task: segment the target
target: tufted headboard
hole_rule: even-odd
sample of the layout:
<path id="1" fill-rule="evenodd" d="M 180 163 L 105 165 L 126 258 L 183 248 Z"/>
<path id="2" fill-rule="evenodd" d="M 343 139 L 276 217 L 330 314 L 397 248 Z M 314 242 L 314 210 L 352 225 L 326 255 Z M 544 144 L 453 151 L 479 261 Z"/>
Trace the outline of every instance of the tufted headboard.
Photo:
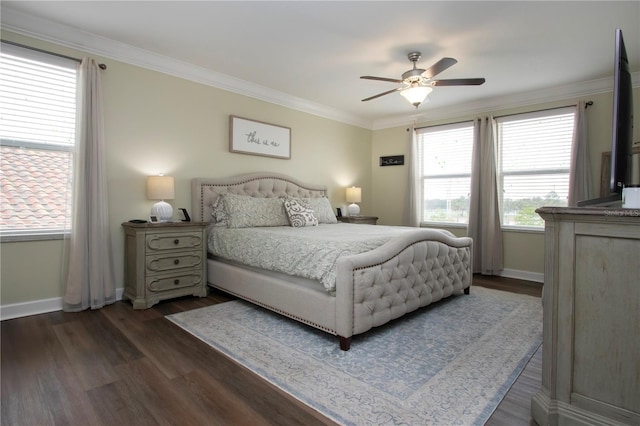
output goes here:
<path id="1" fill-rule="evenodd" d="M 258 172 L 229 177 L 217 178 L 193 178 L 191 182 L 192 192 L 192 208 L 194 221 L 210 222 L 211 218 L 212 207 L 219 195 L 227 192 L 240 195 L 247 195 L 255 197 L 286 197 L 317 198 L 326 196 L 326 186 L 322 185 L 304 183 L 287 175 L 269 172 Z"/>

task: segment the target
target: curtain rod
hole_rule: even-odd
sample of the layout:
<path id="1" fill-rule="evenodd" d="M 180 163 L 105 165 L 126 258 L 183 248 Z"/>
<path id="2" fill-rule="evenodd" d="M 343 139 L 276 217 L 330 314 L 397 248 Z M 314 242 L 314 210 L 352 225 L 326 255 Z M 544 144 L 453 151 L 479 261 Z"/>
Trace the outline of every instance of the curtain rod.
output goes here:
<path id="1" fill-rule="evenodd" d="M 550 111 L 555 109 L 559 109 L 572 107 L 576 107 L 578 106 L 577 102 L 576 104 L 572 104 L 561 106 L 545 108 L 537 110 L 527 111 L 532 113 L 539 112 Z M 494 118 L 500 118 L 513 116 L 515 115 L 526 114 L 526 112 L 524 113 L 519 113 L 507 114 L 498 116 L 494 116 Z M 594 102 L 589 100 L 585 102 L 585 109 L 594 104 Z"/>
<path id="2" fill-rule="evenodd" d="M 448 123 L 444 123 L 439 125 L 431 126 L 427 126 L 415 127 L 413 131 L 417 130 L 430 127 L 436 127 L 442 125 L 453 125 L 473 121 L 474 119 L 469 120 L 465 120 L 456 122 Z M 571 104 L 569 105 L 554 107 L 538 110 L 528 111 L 531 112 L 536 112 L 547 111 L 555 109 L 566 108 L 574 106 L 577 106 L 577 104 Z M 494 116 L 494 118 L 499 118 L 522 114 L 523 113 L 515 113 L 511 114 L 507 114 L 498 116 Z M 585 109 L 594 104 L 594 101 L 585 101 Z"/>
<path id="3" fill-rule="evenodd" d="M 439 125 L 428 125 L 419 127 L 415 127 L 413 131 L 418 130 L 426 128 L 442 126 L 453 125 L 465 123 L 474 121 L 474 119 L 471 119 L 467 120 L 463 120 L 455 122 L 438 124 Z"/>
<path id="4" fill-rule="evenodd" d="M 81 62 L 81 59 L 61 54 L 49 51 L 18 43 L 11 41 L 5 40 L 1 40 L 2 43 L 5 43 L 19 47 L 24 48 L 43 53 L 59 57 L 66 59 L 72 60 L 79 63 Z M 99 64 L 98 63 L 98 67 L 103 70 L 107 70 L 107 65 L 103 63 Z"/>

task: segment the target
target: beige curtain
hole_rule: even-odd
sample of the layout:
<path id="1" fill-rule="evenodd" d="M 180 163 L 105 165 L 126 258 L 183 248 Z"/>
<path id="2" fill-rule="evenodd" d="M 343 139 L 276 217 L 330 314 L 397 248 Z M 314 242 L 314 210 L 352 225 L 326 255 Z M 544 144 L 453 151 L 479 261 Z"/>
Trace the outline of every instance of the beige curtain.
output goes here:
<path id="1" fill-rule="evenodd" d="M 591 199 L 593 195 L 588 147 L 587 144 L 587 120 L 586 113 L 587 105 L 585 101 L 580 101 L 577 106 L 576 117 L 575 115 L 572 146 L 568 198 L 568 206 L 576 206 L 578 201 Z"/>
<path id="2" fill-rule="evenodd" d="M 105 162 L 100 71 L 94 59 L 84 58 L 80 66 L 78 90 L 76 143 L 74 158 L 74 167 L 72 229 L 69 245 L 65 295 L 63 301 L 63 310 L 72 312 L 84 310 L 88 308 L 97 309 L 116 300 L 108 211 L 107 175 Z"/>
<path id="3" fill-rule="evenodd" d="M 497 163 L 495 122 L 493 117 L 475 119 L 474 126 L 474 138 L 472 159 L 470 202 L 468 234 L 473 240 L 473 272 L 488 275 L 497 275 L 503 268 L 503 245 L 500 218 L 499 204 L 500 200 L 496 168 Z"/>
<path id="4" fill-rule="evenodd" d="M 422 197 L 420 193 L 422 189 L 420 171 L 420 154 L 414 126 L 412 126 L 406 130 L 408 133 L 407 140 L 409 156 L 408 163 L 408 196 L 407 211 L 405 215 L 405 226 L 419 227 L 421 219 L 421 210 L 420 201 Z"/>

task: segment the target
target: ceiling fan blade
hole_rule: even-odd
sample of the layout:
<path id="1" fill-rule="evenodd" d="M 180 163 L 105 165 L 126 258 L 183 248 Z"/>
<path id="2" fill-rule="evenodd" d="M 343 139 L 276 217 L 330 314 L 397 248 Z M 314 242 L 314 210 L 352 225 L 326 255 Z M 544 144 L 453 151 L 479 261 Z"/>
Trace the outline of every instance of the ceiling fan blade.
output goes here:
<path id="1" fill-rule="evenodd" d="M 402 83 L 402 80 L 395 79 L 389 78 L 380 77 L 370 76 L 362 76 L 359 78 L 364 79 L 374 80 L 383 81 L 397 83 Z"/>
<path id="2" fill-rule="evenodd" d="M 480 85 L 485 82 L 485 78 L 465 78 L 461 79 L 456 79 L 434 80 L 429 83 L 434 86 L 453 86 L 476 85 Z"/>
<path id="3" fill-rule="evenodd" d="M 400 87 L 402 88 L 398 88 L 394 89 L 384 92 L 378 94 L 361 100 L 364 102 L 389 94 L 404 89 L 404 87 Z"/>
<path id="4" fill-rule="evenodd" d="M 446 57 L 444 57 L 436 63 L 429 68 L 425 70 L 422 74 L 425 78 L 432 78 L 450 67 L 457 63 L 457 59 Z"/>

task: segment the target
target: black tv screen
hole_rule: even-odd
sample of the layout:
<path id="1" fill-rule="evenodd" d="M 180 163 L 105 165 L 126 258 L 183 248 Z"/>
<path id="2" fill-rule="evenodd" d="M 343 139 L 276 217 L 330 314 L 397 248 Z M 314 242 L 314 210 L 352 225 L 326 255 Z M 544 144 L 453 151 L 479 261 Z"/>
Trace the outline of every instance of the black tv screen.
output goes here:
<path id="1" fill-rule="evenodd" d="M 611 174 L 609 190 L 613 193 L 621 193 L 624 187 L 631 184 L 631 154 L 633 131 L 633 112 L 632 85 L 629 64 L 621 29 L 616 29 L 615 36 L 614 88 L 613 97 L 613 112 L 611 152 Z"/>

